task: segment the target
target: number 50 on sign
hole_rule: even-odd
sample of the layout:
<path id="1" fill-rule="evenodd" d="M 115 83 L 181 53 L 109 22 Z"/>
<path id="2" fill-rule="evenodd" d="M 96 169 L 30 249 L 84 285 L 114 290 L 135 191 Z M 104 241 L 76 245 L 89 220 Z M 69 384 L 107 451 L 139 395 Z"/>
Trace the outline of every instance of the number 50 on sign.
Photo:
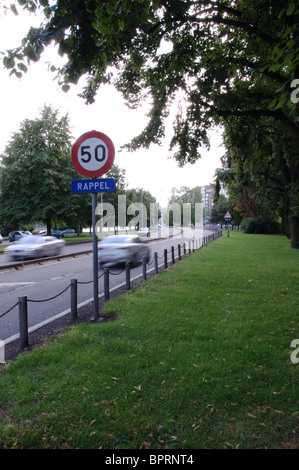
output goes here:
<path id="1" fill-rule="evenodd" d="M 114 162 L 115 152 L 114 146 L 110 138 L 106 135 L 97 131 L 91 131 L 82 135 L 77 140 L 73 146 L 72 151 L 72 159 L 73 165 L 77 172 L 86 177 L 95 178 L 104 175 L 110 169 Z"/>

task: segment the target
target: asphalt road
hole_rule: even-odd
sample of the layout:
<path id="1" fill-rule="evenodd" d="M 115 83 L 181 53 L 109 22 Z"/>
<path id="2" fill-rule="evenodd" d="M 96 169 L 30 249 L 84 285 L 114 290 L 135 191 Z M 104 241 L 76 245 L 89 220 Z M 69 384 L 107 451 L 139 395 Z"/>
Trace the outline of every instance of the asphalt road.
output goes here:
<path id="1" fill-rule="evenodd" d="M 89 243 L 67 244 L 66 243 L 63 249 L 63 254 L 72 254 L 84 251 L 92 250 L 92 244 L 91 242 Z M 0 255 L 0 270 L 7 266 L 12 266 L 12 267 L 16 265 L 16 261 L 11 260 L 11 259 L 8 254 L 7 255 L 4 250 Z M 8 246 L 12 245 L 8 241 L 7 243 L 3 243 L 3 245 Z"/>
<path id="2" fill-rule="evenodd" d="M 72 279 L 78 279 L 78 305 L 93 300 L 93 266 L 92 253 L 79 254 L 79 251 L 93 250 L 91 244 L 77 245 L 65 247 L 65 254 L 69 251 L 69 256 L 65 258 L 43 260 L 35 262 L 18 269 L 8 266 L 0 271 L 0 339 L 6 342 L 19 333 L 19 314 L 18 305 L 11 309 L 18 301 L 19 297 L 28 296 L 28 324 L 29 328 L 41 323 L 58 314 L 67 311 L 70 307 L 70 284 Z M 189 238 L 176 237 L 169 239 L 149 242 L 151 262 L 154 252 L 158 253 L 160 265 L 164 263 L 163 256 L 165 247 L 169 252 L 168 260 L 171 265 L 171 246 L 174 246 L 176 257 L 178 244 L 189 243 Z M 111 267 L 110 289 L 125 282 L 125 273 L 117 274 L 123 269 L 122 265 Z M 142 265 L 139 265 L 131 270 L 131 278 L 142 273 Z M 103 275 L 99 280 L 99 294 L 103 293 Z M 153 263 L 147 266 L 148 270 L 155 268 Z M 205 231 L 204 236 L 213 233 Z M 1 258 L 2 265 L 5 260 Z"/>

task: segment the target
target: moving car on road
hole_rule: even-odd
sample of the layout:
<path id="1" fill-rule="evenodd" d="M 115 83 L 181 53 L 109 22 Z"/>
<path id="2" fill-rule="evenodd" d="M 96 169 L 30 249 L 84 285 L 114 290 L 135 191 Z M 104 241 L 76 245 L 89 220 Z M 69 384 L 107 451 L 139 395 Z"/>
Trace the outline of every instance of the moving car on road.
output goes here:
<path id="1" fill-rule="evenodd" d="M 63 238 L 63 234 L 62 231 L 58 230 L 51 230 L 51 236 L 56 237 L 58 239 L 59 239 Z"/>
<path id="2" fill-rule="evenodd" d="M 24 237 L 31 236 L 32 236 L 32 233 L 28 231 L 14 231 L 9 233 L 8 238 L 9 242 L 13 242 L 18 240 Z"/>
<path id="3" fill-rule="evenodd" d="M 73 235 L 75 234 L 75 230 L 73 229 L 66 229 L 62 231 L 63 236 L 68 235 Z"/>
<path id="4" fill-rule="evenodd" d="M 149 250 L 146 241 L 137 236 L 131 235 L 117 235 L 115 236 L 108 236 L 101 241 L 98 246 L 98 258 L 99 266 L 105 263 L 110 263 L 114 264 L 121 263 L 128 261 L 135 263 L 142 261 L 143 257 L 146 257 L 148 262 L 149 256 Z"/>
<path id="5" fill-rule="evenodd" d="M 63 232 L 59 230 L 51 230 L 51 236 L 58 238 L 58 239 L 63 238 Z M 38 233 L 40 234 L 38 235 L 43 236 L 47 235 L 47 230 L 43 230 Z"/>
<path id="6" fill-rule="evenodd" d="M 59 255 L 65 243 L 63 240 L 59 240 L 52 236 L 29 236 L 21 239 L 16 242 L 4 250 L 6 254 L 10 255 L 12 259 L 20 259 L 39 258 L 49 256 L 54 256 Z"/>
<path id="7" fill-rule="evenodd" d="M 138 235 L 142 237 L 150 237 L 150 231 L 148 227 L 143 227 L 145 228 L 140 228 L 139 232 L 138 230 Z"/>

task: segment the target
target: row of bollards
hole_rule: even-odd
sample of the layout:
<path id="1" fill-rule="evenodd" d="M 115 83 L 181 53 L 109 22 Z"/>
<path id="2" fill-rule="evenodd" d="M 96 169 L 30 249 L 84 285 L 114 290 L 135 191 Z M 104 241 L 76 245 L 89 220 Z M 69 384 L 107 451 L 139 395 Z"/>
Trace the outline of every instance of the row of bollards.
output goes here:
<path id="1" fill-rule="evenodd" d="M 19 297 L 19 320 L 20 342 L 20 351 L 24 351 L 29 346 L 28 337 L 28 301 L 27 296 Z M 70 314 L 72 323 L 78 319 L 78 283 L 77 279 L 72 279 L 70 284 L 71 292 L 71 303 Z M 104 292 L 103 294 L 105 302 L 109 300 L 110 296 L 109 268 L 105 268 L 103 273 L 104 279 Z M 128 260 L 125 265 L 125 282 L 126 290 L 131 290 L 131 264 Z M 149 261 L 147 257 L 143 257 L 142 262 L 142 276 L 145 281 L 147 278 L 147 265 Z M 195 252 L 195 242 L 193 240 L 189 242 L 189 247 L 188 250 L 185 243 L 183 245 L 183 254 Z M 207 237 L 203 237 L 202 241 L 202 245 L 199 245 L 199 248 L 204 245 L 210 240 L 215 240 L 220 235 L 214 234 Z M 156 251 L 153 259 L 155 275 L 158 273 L 159 263 L 158 259 L 159 257 Z M 167 269 L 168 265 L 168 250 L 164 248 L 164 269 Z M 171 260 L 172 264 L 175 264 L 175 250 L 173 245 L 171 248 Z M 178 260 L 181 260 L 182 254 L 180 243 L 178 246 Z M 1 343 L 0 345 L 0 357 L 1 355 Z"/>

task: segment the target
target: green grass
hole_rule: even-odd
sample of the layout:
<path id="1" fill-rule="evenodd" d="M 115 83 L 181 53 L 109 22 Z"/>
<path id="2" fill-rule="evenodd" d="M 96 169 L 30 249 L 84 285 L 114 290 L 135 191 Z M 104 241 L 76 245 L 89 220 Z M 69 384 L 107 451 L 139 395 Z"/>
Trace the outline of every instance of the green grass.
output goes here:
<path id="1" fill-rule="evenodd" d="M 71 235 L 66 235 L 63 239 L 67 244 L 77 242 L 88 241 L 92 241 L 93 238 L 92 235 L 90 235 L 86 233 L 82 233 L 78 236 L 77 234 Z M 128 234 L 137 234 L 137 231 L 133 230 L 128 230 L 126 232 L 122 231 L 119 231 L 119 234 L 127 233 Z M 104 232 L 104 236 L 113 235 L 115 234 L 114 230 L 111 230 L 107 232 Z"/>
<path id="2" fill-rule="evenodd" d="M 83 234 L 79 235 L 79 236 L 75 234 L 76 235 L 68 235 L 64 236 L 63 240 L 67 243 L 73 243 L 87 241 L 92 241 L 92 235 Z"/>
<path id="3" fill-rule="evenodd" d="M 77 448 L 134 449 L 269 448 L 298 447 L 298 379 L 299 365 L 291 362 L 291 341 L 298 337 L 298 307 L 299 251 L 290 249 L 289 241 L 281 236 L 248 235 L 230 231 L 230 237 L 223 236 L 194 254 L 188 255 L 178 264 L 140 285 L 138 289 L 106 303 L 106 312 L 119 314 L 115 322 L 82 324 L 74 326 L 45 345 L 21 356 L 0 374 L 0 448 Z"/>

